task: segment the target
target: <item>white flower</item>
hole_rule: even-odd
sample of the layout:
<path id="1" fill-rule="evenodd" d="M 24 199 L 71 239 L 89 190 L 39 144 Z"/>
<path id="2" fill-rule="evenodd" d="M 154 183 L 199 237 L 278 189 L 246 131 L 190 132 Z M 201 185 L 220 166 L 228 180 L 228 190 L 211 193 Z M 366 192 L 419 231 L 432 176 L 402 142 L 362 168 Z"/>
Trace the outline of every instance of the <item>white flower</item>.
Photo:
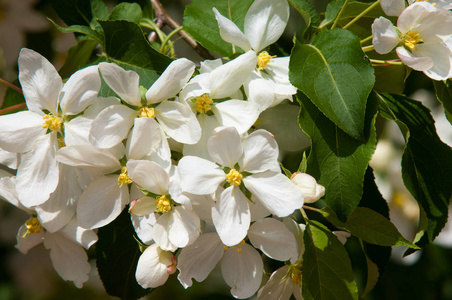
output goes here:
<path id="1" fill-rule="evenodd" d="M 179 142 L 191 144 L 198 142 L 201 134 L 201 130 L 195 116 L 187 105 L 176 101 L 169 101 L 168 99 L 175 97 L 190 78 L 193 73 L 195 65 L 191 61 L 182 58 L 172 62 L 162 74 L 145 93 L 145 99 L 141 99 L 138 74 L 133 71 L 126 71 L 113 63 L 100 63 L 99 68 L 103 78 L 116 94 L 132 108 L 125 105 L 113 105 L 102 111 L 93 122 L 90 133 L 90 141 L 99 148 L 109 148 L 116 145 L 126 138 L 137 117 L 147 117 L 157 124 L 156 119 L 167 135 Z"/>
<path id="2" fill-rule="evenodd" d="M 445 80 L 452 76 L 452 50 L 444 43 L 448 38 L 452 36 L 452 15 L 449 11 L 435 8 L 434 6 L 426 2 L 417 2 L 405 9 L 398 19 L 396 29 L 388 19 L 381 17 L 375 20 L 372 26 L 373 40 L 373 44 L 376 51 L 380 54 L 386 54 L 396 48 L 396 52 L 403 63 L 412 68 L 419 71 L 423 71 L 426 75 L 435 80 Z"/>
<path id="3" fill-rule="evenodd" d="M 179 162 L 178 168 L 180 174 L 182 190 L 191 194 L 204 195 L 213 194 L 224 182 L 226 186 L 212 209 L 212 216 L 213 222 L 221 239 L 225 245 L 234 245 L 238 243 L 246 236 L 251 221 L 250 208 L 254 203 L 259 202 L 270 212 L 280 217 L 288 215 L 303 205 L 302 191 L 286 177 L 280 173 L 280 168 L 277 161 L 278 153 L 277 143 L 271 135 L 266 130 L 258 130 L 249 135 L 242 141 L 236 129 L 231 127 L 217 128 L 209 141 L 208 146 L 210 155 L 216 163 L 193 156 L 185 156 Z M 251 198 L 252 204 L 243 192 L 241 186 L 249 190 L 252 194 Z"/>
<path id="4" fill-rule="evenodd" d="M 155 162 L 147 161 L 132 161 L 127 162 L 127 167 L 130 177 L 138 186 L 156 196 L 151 198 L 147 196 L 137 199 L 129 209 L 130 213 L 139 216 L 145 216 L 155 213 L 155 222 L 152 229 L 152 235 L 154 240 L 161 249 L 165 250 L 174 251 L 178 248 L 182 248 L 193 242 L 199 235 L 201 226 L 199 218 L 195 212 L 184 205 L 175 205 L 188 203 L 189 199 L 182 195 L 178 189 L 178 182 L 177 173 L 170 178 L 169 174 Z"/>
<path id="5" fill-rule="evenodd" d="M 135 275 L 138 283 L 144 288 L 154 288 L 163 285 L 167 281 L 168 277 L 176 271 L 176 260 L 174 256 L 171 252 L 162 250 L 157 244 L 153 244 L 147 248 L 141 255 L 138 261 L 137 267 Z"/>
<path id="6" fill-rule="evenodd" d="M 228 42 L 238 46 L 245 51 L 253 50 L 260 55 L 257 56 L 257 66 L 244 85 L 247 94 L 250 101 L 256 102 L 259 106 L 260 112 L 279 103 L 285 99 L 291 99 L 291 95 L 296 94 L 296 88 L 290 84 L 288 76 L 288 69 L 289 57 L 282 57 L 278 58 L 269 55 L 266 51 L 261 50 L 277 41 L 283 33 L 289 18 L 289 5 L 287 0 L 256 0 L 250 7 L 245 17 L 244 33 L 230 20 L 221 15 L 216 8 L 213 8 L 220 30 L 220 34 L 223 39 Z"/>
<path id="7" fill-rule="evenodd" d="M 316 182 L 315 178 L 310 175 L 306 173 L 297 172 L 292 174 L 291 180 L 303 191 L 304 203 L 311 203 L 315 202 L 325 195 L 325 188 L 321 185 Z"/>
<path id="8" fill-rule="evenodd" d="M 435 6 L 435 7 L 443 9 L 448 10 L 452 9 L 452 1 L 448 0 L 436 0 L 432 1 L 428 0 L 407 0 L 409 1 L 401 0 L 381 0 L 380 3 L 382 8 L 386 15 L 391 16 L 399 16 L 403 11 L 406 7 L 407 1 L 409 6 L 410 5 L 420 1 L 423 1 L 428 2 Z"/>
<path id="9" fill-rule="evenodd" d="M 64 85 L 61 78 L 53 66 L 41 55 L 31 49 L 22 49 L 19 58 L 19 78 L 29 111 L 25 111 L 0 117 L 0 147 L 9 152 L 22 153 L 17 175 L 17 185 L 19 198 L 23 205 L 29 207 L 43 204 L 55 190 L 58 184 L 59 173 L 58 164 L 55 158 L 56 152 L 64 137 L 64 125 L 67 116 L 73 116 L 80 113 L 96 99 L 101 83 L 97 66 L 88 67 L 73 74 Z"/>

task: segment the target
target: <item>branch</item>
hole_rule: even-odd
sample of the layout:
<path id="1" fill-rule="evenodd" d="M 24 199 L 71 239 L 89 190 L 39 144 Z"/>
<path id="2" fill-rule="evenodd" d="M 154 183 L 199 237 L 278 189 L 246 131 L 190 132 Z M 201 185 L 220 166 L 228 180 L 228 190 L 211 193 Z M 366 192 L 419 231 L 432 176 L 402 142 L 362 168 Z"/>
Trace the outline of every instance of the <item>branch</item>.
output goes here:
<path id="1" fill-rule="evenodd" d="M 0 84 L 2 84 L 20 93 L 21 94 L 23 94 L 22 89 L 7 81 L 1 78 L 0 79 Z"/>
<path id="2" fill-rule="evenodd" d="M 180 27 L 180 26 L 167 12 L 162 5 L 159 0 L 151 0 L 155 14 L 157 19 L 162 21 L 164 24 L 168 24 L 171 28 L 176 29 Z M 208 50 L 203 47 L 199 44 L 186 32 L 186 31 L 182 30 L 177 33 L 201 56 L 206 59 L 215 59 L 208 51 Z"/>
<path id="3" fill-rule="evenodd" d="M 24 108 L 28 107 L 26 105 L 26 103 L 21 103 L 16 105 L 15 105 L 2 109 L 0 109 L 0 115 L 3 115 L 15 110 Z"/>

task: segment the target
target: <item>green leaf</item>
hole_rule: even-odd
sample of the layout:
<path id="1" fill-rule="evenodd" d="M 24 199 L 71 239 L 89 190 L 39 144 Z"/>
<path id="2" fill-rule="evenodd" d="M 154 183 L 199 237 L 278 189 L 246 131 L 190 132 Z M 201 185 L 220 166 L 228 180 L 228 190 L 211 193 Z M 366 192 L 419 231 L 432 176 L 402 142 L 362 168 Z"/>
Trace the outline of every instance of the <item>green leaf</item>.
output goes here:
<path id="1" fill-rule="evenodd" d="M 68 55 L 64 64 L 59 71 L 60 76 L 63 78 L 67 78 L 83 66 L 89 63 L 92 53 L 95 48 L 98 44 L 97 40 L 89 39 L 85 39 L 70 48 L 68 52 Z"/>
<path id="2" fill-rule="evenodd" d="M 303 152 L 302 159 L 298 168 L 298 172 L 305 173 L 306 173 L 307 167 L 307 161 L 306 152 Z"/>
<path id="3" fill-rule="evenodd" d="M 452 124 L 452 82 L 449 78 L 447 81 L 433 81 L 435 89 L 437 99 L 441 102 L 445 111 L 446 116 L 450 123 Z"/>
<path id="4" fill-rule="evenodd" d="M 59 16 L 68 26 L 75 25 L 82 25 L 89 26 L 91 21 L 93 17 L 91 7 L 91 0 L 51 0 L 51 4 Z"/>
<path id="5" fill-rule="evenodd" d="M 323 31 L 313 39 L 312 43 L 303 45 L 297 42 L 292 52 L 289 65 L 289 76 L 291 83 L 307 95 L 320 110 L 341 129 L 356 139 L 363 140 L 364 123 L 366 107 L 366 101 L 375 81 L 373 68 L 362 51 L 359 38 L 347 30 L 339 29 L 328 31 Z"/>
<path id="6" fill-rule="evenodd" d="M 73 25 L 66 27 L 62 27 L 57 24 L 52 20 L 50 20 L 56 28 L 60 31 L 64 33 L 80 33 L 88 36 L 92 38 L 97 40 L 98 42 L 102 43 L 103 39 L 102 35 L 98 32 L 92 29 L 91 27 L 83 25 Z"/>
<path id="7" fill-rule="evenodd" d="M 368 256 L 365 250 L 364 244 L 362 242 L 363 253 L 364 251 L 366 261 L 367 269 L 367 277 L 365 290 L 362 293 L 361 298 L 365 297 L 370 291 L 374 288 L 378 281 L 381 273 L 379 272 L 379 268 L 377 264 L 372 261 Z"/>
<path id="8" fill-rule="evenodd" d="M 91 10 L 93 18 L 94 19 L 99 19 L 104 20 L 108 19 L 109 15 L 109 11 L 108 8 L 105 3 L 101 0 L 91 0 L 90 2 L 91 6 Z"/>
<path id="9" fill-rule="evenodd" d="M 374 88 L 374 90 L 380 93 L 395 93 L 402 94 L 404 90 L 405 86 L 405 80 L 409 73 L 409 69 L 404 65 L 391 65 L 389 66 L 376 66 L 375 68 L 376 82 Z"/>
<path id="10" fill-rule="evenodd" d="M 183 25 L 185 30 L 197 41 L 203 46 L 208 49 L 224 56 L 230 56 L 235 53 L 233 45 L 224 41 L 221 37 L 219 32 L 219 28 L 212 8 L 215 7 L 222 15 L 231 20 L 243 31 L 243 26 L 246 13 L 253 2 L 253 0 L 219 0 L 215 1 L 207 0 L 193 0 L 190 4 L 185 7 Z M 236 50 L 241 48 L 235 47 Z"/>
<path id="11" fill-rule="evenodd" d="M 452 191 L 451 179 L 452 175 L 452 149 L 441 141 L 438 136 L 429 110 L 419 102 L 400 95 L 386 95 L 380 95 L 380 110 L 383 117 L 395 121 L 401 126 L 405 126 L 409 130 L 406 136 L 406 144 L 402 158 L 402 177 L 406 187 L 424 210 L 428 219 L 428 224 L 426 232 L 416 244 L 422 247 L 433 241 L 447 222 L 448 206 Z"/>
<path id="12" fill-rule="evenodd" d="M 108 57 L 108 60 L 116 63 L 123 68 L 136 71 L 140 76 L 140 84 L 148 88 L 152 82 L 154 82 L 158 75 L 164 71 L 171 61 L 170 58 L 154 50 L 145 37 L 140 27 L 135 23 L 123 20 L 118 20 L 114 21 L 99 21 L 105 33 L 105 46 L 104 50 Z M 142 82 L 147 78 L 147 82 Z"/>
<path id="13" fill-rule="evenodd" d="M 346 0 L 333 0 L 335 1 L 331 1 L 327 6 L 325 14 L 325 18 L 322 22 L 320 26 L 323 27 L 334 21 L 339 11 L 342 7 L 345 1 Z"/>
<path id="14" fill-rule="evenodd" d="M 9 108 L 10 107 L 21 104 L 25 103 L 25 99 L 22 93 L 10 88 L 7 88 L 1 107 L 1 109 Z M 27 110 L 27 106 L 15 109 L 14 109 L 8 112 L 8 114 L 15 113 L 22 110 Z M 14 85 L 19 86 L 19 81 L 17 80 L 13 82 Z"/>
<path id="15" fill-rule="evenodd" d="M 365 124 L 364 133 L 365 141 L 362 142 L 352 138 L 345 133 L 321 113 L 313 103 L 303 94 L 299 93 L 298 97 L 302 107 L 300 112 L 299 121 L 301 127 L 312 140 L 311 152 L 308 158 L 308 165 L 307 172 L 317 179 L 318 182 L 325 187 L 325 197 L 323 201 L 336 213 L 338 218 L 342 221 L 346 220 L 348 215 L 352 212 L 359 203 L 363 192 L 363 182 L 366 169 L 375 149 L 376 145 L 375 118 L 376 114 L 376 101 L 374 93 L 369 98 L 365 119 Z"/>
<path id="16" fill-rule="evenodd" d="M 304 234 L 304 239 L 305 249 L 303 257 L 302 294 L 303 300 L 320 299 L 324 300 L 333 299 L 337 300 L 358 299 L 358 290 L 354 278 L 350 260 L 346 251 L 341 242 L 323 225 L 315 221 L 311 220 L 307 224 Z"/>
<path id="17" fill-rule="evenodd" d="M 139 246 L 134 237 L 135 232 L 131 222 L 127 207 L 118 218 L 108 225 L 99 229 L 98 234 L 99 239 L 96 245 L 96 255 L 98 272 L 106 290 L 109 295 L 118 297 L 122 299 L 137 299 L 144 296 L 150 292 L 150 289 L 143 289 L 136 281 L 135 276 L 135 272 L 138 261 L 141 254 Z"/>
<path id="18" fill-rule="evenodd" d="M 420 248 L 404 238 L 393 224 L 385 217 L 371 209 L 364 207 L 357 207 L 348 218 L 345 224 L 345 228 L 349 230 L 352 235 L 356 236 L 369 243 L 384 246 L 406 246 L 414 249 L 418 249 Z"/>
<path id="19" fill-rule="evenodd" d="M 367 3 L 356 1 L 352 1 L 348 3 L 348 4 L 344 9 L 340 19 L 343 19 L 352 18 L 357 16 L 374 4 L 375 3 L 369 2 L 371 3 Z M 374 19 L 384 15 L 384 13 L 381 7 L 381 5 L 377 5 L 369 11 L 363 16 L 362 17 L 366 18 L 370 18 Z"/>
<path id="20" fill-rule="evenodd" d="M 318 13 L 312 4 L 307 0 L 289 0 L 290 4 L 304 17 L 307 14 L 309 17 L 309 22 L 307 22 L 307 25 L 312 24 L 313 26 L 317 26 L 319 25 L 321 21 Z"/>
<path id="21" fill-rule="evenodd" d="M 112 11 L 109 17 L 109 20 L 125 20 L 133 22 L 137 24 L 139 24 L 141 20 L 142 16 L 142 11 L 140 6 L 136 3 L 130 3 L 122 2 L 117 5 Z"/>

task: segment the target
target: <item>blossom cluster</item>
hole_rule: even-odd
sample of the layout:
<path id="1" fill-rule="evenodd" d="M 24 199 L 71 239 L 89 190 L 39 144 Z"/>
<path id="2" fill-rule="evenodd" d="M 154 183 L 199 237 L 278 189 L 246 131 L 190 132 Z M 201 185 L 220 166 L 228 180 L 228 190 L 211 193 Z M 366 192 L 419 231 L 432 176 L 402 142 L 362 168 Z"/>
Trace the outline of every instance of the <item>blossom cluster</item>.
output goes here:
<path id="1" fill-rule="evenodd" d="M 373 45 L 376 52 L 380 54 L 388 54 L 395 48 L 397 55 L 404 64 L 415 70 L 424 72 L 430 78 L 436 80 L 446 80 L 452 77 L 452 11 L 451 13 L 452 3 L 449 1 L 437 1 L 433 2 L 423 1 L 408 1 L 409 5 L 405 8 L 405 1 L 399 0 L 394 1 L 388 0 L 381 0 L 381 5 L 386 14 L 390 16 L 397 16 L 397 26 L 394 26 L 390 20 L 384 17 L 377 18 L 372 25 Z"/>
<path id="2" fill-rule="evenodd" d="M 278 144 L 270 132 L 253 127 L 262 112 L 286 99 L 291 100 L 296 91 L 288 79 L 288 57 L 276 57 L 263 50 L 281 37 L 289 17 L 289 6 L 287 0 L 255 1 L 246 13 L 244 33 L 231 21 L 214 9 L 222 38 L 243 50 L 242 54 L 224 64 L 221 59 L 203 61 L 195 77 L 195 63 L 183 58 L 174 60 L 151 86 L 140 86 L 140 75 L 116 64 L 105 62 L 79 70 L 64 83 L 54 67 L 39 53 L 23 48 L 19 57 L 19 77 L 28 110 L 0 117 L 0 162 L 17 171 L 15 176 L 3 174 L 0 180 L 0 196 L 30 214 L 30 219 L 18 230 L 17 247 L 23 254 L 42 241 L 49 250 L 53 264 L 60 276 L 80 287 L 87 281 L 90 268 L 86 252 L 97 240 L 96 230 L 111 223 L 127 208 L 137 235 L 144 247 L 135 274 L 138 283 L 145 288 L 163 286 L 169 275 L 179 271 L 178 280 L 186 288 L 192 285 L 192 278 L 202 282 L 217 264 L 221 264 L 223 276 L 235 298 L 247 298 L 255 294 L 261 285 L 263 270 L 262 253 L 270 258 L 288 263 L 272 276 L 259 292 L 261 298 L 294 294 L 299 299 L 303 248 L 302 227 L 288 216 L 308 202 L 316 201 L 324 195 L 324 190 L 309 174 L 297 173 L 290 179 L 280 171 Z M 116 93 L 117 97 L 98 97 L 103 82 Z"/>

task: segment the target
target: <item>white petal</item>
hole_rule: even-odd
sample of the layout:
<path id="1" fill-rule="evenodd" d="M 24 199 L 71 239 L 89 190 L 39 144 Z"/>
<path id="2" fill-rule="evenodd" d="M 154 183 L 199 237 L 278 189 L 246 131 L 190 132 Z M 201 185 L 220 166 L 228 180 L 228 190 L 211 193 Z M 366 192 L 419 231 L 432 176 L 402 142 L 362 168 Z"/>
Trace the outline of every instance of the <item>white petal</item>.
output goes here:
<path id="1" fill-rule="evenodd" d="M 130 105 L 140 107 L 141 105 L 141 98 L 139 90 L 139 77 L 137 73 L 133 71 L 127 71 L 117 65 L 113 63 L 99 63 L 99 69 L 103 78 L 108 85 L 119 97 Z"/>
<path id="2" fill-rule="evenodd" d="M 60 106 L 63 115 L 75 115 L 83 111 L 88 106 L 93 103 L 96 98 L 101 86 L 101 80 L 99 75 L 97 66 L 91 66 L 80 70 L 73 74 L 64 85 L 61 93 L 62 97 L 60 100 Z"/>
<path id="3" fill-rule="evenodd" d="M 146 98 L 149 104 L 154 104 L 173 97 L 181 90 L 188 81 L 192 75 L 195 68 L 195 64 L 187 59 L 181 58 L 172 62 L 161 75 L 153 84 L 146 93 Z"/>
<path id="4" fill-rule="evenodd" d="M 48 60 L 38 53 L 30 49 L 24 48 L 20 51 L 18 63 L 19 67 L 19 78 L 28 109 L 35 112 L 39 112 L 45 109 L 55 114 L 57 113 L 58 97 L 63 85 L 62 80 L 55 68 Z"/>
<path id="5" fill-rule="evenodd" d="M 11 169 L 17 169 L 20 161 L 20 154 L 12 152 L 6 151 L 0 148 L 0 164 L 4 165 Z"/>
<path id="6" fill-rule="evenodd" d="M 46 133 L 46 129 L 42 127 L 44 122 L 43 116 L 31 111 L 23 111 L 13 114 L 0 116 L 0 144 L 1 148 L 9 152 L 22 153 L 30 150 L 37 137 L 42 136 Z"/>
<path id="7" fill-rule="evenodd" d="M 53 265 L 58 274 L 65 280 L 73 281 L 75 286 L 81 288 L 85 282 L 89 279 L 89 273 L 91 269 L 91 265 L 88 262 L 88 256 L 83 248 L 65 237 L 59 233 L 47 233 L 45 235 L 44 244 L 45 248 L 50 249 L 50 256 Z"/>
<path id="8" fill-rule="evenodd" d="M 85 249 L 89 249 L 93 244 L 97 242 L 98 238 L 96 233 L 92 230 L 86 229 L 79 226 L 75 217 L 60 231 L 66 238 L 67 238 L 79 244 L 85 248 Z"/>
<path id="9" fill-rule="evenodd" d="M 201 62 L 200 61 L 200 66 L 199 70 L 200 74 L 205 73 L 209 73 L 218 67 L 219 67 L 224 64 L 223 63 L 220 57 L 219 59 L 209 60 L 205 60 Z"/>
<path id="10" fill-rule="evenodd" d="M 226 175 L 223 170 L 214 163 L 194 156 L 185 156 L 178 162 L 178 169 L 180 176 L 182 190 L 194 194 L 201 195 L 205 195 L 214 193 L 220 184 L 222 182 L 226 179 Z"/>
<path id="11" fill-rule="evenodd" d="M 136 233 L 141 241 L 146 244 L 151 244 L 153 241 L 153 226 L 156 222 L 155 215 L 153 214 L 141 217 L 131 214 L 131 219 Z"/>
<path id="12" fill-rule="evenodd" d="M 289 275 L 288 274 L 289 268 L 288 264 L 274 271 L 271 276 L 267 282 L 259 291 L 257 295 L 259 300 L 272 300 L 276 299 L 281 300 L 289 299 L 292 294 L 294 290 L 294 286 Z"/>
<path id="13" fill-rule="evenodd" d="M 89 171 L 93 171 L 98 172 L 104 174 L 110 173 L 121 169 L 121 164 L 117 158 L 109 149 L 105 149 L 97 148 L 93 146 L 89 145 L 75 145 L 73 146 L 67 146 L 62 148 L 58 151 L 57 156 L 58 161 L 67 165 L 84 168 Z"/>
<path id="14" fill-rule="evenodd" d="M 155 194 L 160 195 L 168 195 L 169 183 L 169 176 L 163 168 L 154 162 L 150 161 L 142 160 L 131 160 L 127 162 L 127 169 L 130 177 L 136 184 L 145 189 Z"/>
<path id="15" fill-rule="evenodd" d="M 433 67 L 433 61 L 431 58 L 427 57 L 417 57 L 403 47 L 397 47 L 396 50 L 397 54 L 403 63 L 408 66 L 415 70 L 420 71 L 424 71 L 429 69 Z"/>
<path id="16" fill-rule="evenodd" d="M 154 242 L 159 245 L 158 246 L 164 250 L 170 251 L 174 251 L 178 248 L 176 245 L 172 244 L 169 238 L 169 231 L 173 222 L 172 212 L 164 213 L 157 218 L 156 222 L 153 227 Z"/>
<path id="17" fill-rule="evenodd" d="M 156 211 L 157 207 L 155 198 L 150 197 L 146 196 L 144 196 L 134 200 L 133 200 L 130 206 L 129 211 L 130 214 L 140 217 L 146 216 L 152 214 Z"/>
<path id="18" fill-rule="evenodd" d="M 201 230 L 200 220 L 196 213 L 192 210 L 187 209 L 181 206 L 178 206 L 173 208 L 172 216 L 173 220 L 169 229 L 169 239 L 173 245 L 182 248 L 194 242 L 199 235 Z"/>
<path id="19" fill-rule="evenodd" d="M 39 244 L 43 241 L 44 235 L 44 230 L 39 233 L 38 233 L 26 235 L 27 229 L 24 223 L 19 229 L 16 236 L 17 242 L 16 246 L 15 246 L 21 253 L 26 254 L 30 249 Z"/>
<path id="20" fill-rule="evenodd" d="M 206 279 L 209 274 L 220 260 L 224 252 L 223 244 L 216 233 L 208 233 L 202 235 L 192 244 L 182 249 L 181 253 L 178 257 L 178 263 L 177 267 L 180 271 L 178 278 L 181 284 L 186 288 L 192 286 L 192 278 L 199 282 L 201 282 Z"/>
<path id="21" fill-rule="evenodd" d="M 170 182 L 169 193 L 172 199 L 176 202 L 183 205 L 185 208 L 192 209 L 192 205 L 190 200 L 188 196 L 183 193 L 180 182 L 180 175 L 178 171 L 176 166 L 171 167 L 170 176 Z"/>
<path id="22" fill-rule="evenodd" d="M 241 248 L 241 252 L 239 253 L 236 248 L 229 248 L 225 253 L 221 261 L 221 268 L 222 274 L 226 282 L 231 288 L 231 294 L 236 298 L 242 299 L 250 297 L 255 294 L 261 284 L 263 272 L 263 263 L 260 254 L 254 248 L 247 244 L 238 246 Z"/>
<path id="23" fill-rule="evenodd" d="M 270 258 L 281 261 L 286 261 L 290 259 L 297 259 L 298 257 L 297 246 L 296 241 L 294 236 L 283 223 L 275 219 L 270 218 L 266 218 L 257 221 L 251 226 L 248 232 L 248 236 L 253 246 L 259 249 Z"/>
<path id="24" fill-rule="evenodd" d="M 75 169 L 63 164 L 59 164 L 59 182 L 57 188 L 50 196 L 49 200 L 43 204 L 35 207 L 38 215 L 41 225 L 45 227 L 47 231 L 52 232 L 52 233 L 57 231 L 67 224 L 75 214 L 76 206 L 76 202 L 81 194 L 82 190 L 77 181 Z"/>
<path id="25" fill-rule="evenodd" d="M 239 163 L 241 170 L 253 173 L 269 170 L 276 172 L 281 171 L 277 160 L 279 155 L 278 146 L 273 136 L 268 131 L 260 129 L 254 132 L 245 138 L 242 144 L 243 148 L 243 156 Z"/>
<path id="26" fill-rule="evenodd" d="M 135 275 L 138 283 L 144 288 L 154 288 L 162 285 L 168 280 L 169 274 L 167 268 L 172 265 L 172 254 L 159 248 L 157 244 L 153 244 L 146 249 L 141 255 L 139 259 Z"/>
<path id="27" fill-rule="evenodd" d="M 298 224 L 296 221 L 289 217 L 284 217 L 283 220 L 284 225 L 290 230 L 296 239 L 298 252 L 299 256 L 298 259 L 292 260 L 291 261 L 292 264 L 295 264 L 297 260 L 301 262 L 302 260 L 302 256 L 304 252 L 305 248 L 304 244 L 304 240 L 303 236 L 306 225 L 304 224 Z"/>
<path id="28" fill-rule="evenodd" d="M 24 206 L 29 207 L 42 204 L 49 199 L 50 194 L 55 191 L 59 180 L 59 175 L 58 164 L 56 158 L 57 145 L 56 134 L 51 133 L 38 138 L 33 146 L 32 150 L 22 155 L 21 159 L 21 163 L 18 169 L 17 176 L 16 186 L 18 193 L 19 199 Z"/>
<path id="29" fill-rule="evenodd" d="M 394 27 L 391 21 L 383 17 L 375 19 L 372 25 L 373 43 L 376 52 L 380 54 L 386 54 L 390 52 L 397 46 L 399 42 L 399 38 L 397 32 Z"/>
<path id="30" fill-rule="evenodd" d="M 251 175 L 242 179 L 245 185 L 245 187 L 253 194 L 253 201 L 255 196 L 260 202 L 261 201 L 268 210 L 279 217 L 287 216 L 297 209 L 301 208 L 303 204 L 303 198 L 301 190 L 285 176 L 280 173 L 276 173 L 267 171 L 265 172 Z"/>
<path id="31" fill-rule="evenodd" d="M 248 97 L 248 101 L 255 103 L 257 105 L 257 109 L 261 112 L 265 110 L 274 104 L 275 97 L 274 92 L 274 83 L 261 77 L 252 74 L 256 73 L 252 73 L 248 82 L 244 84 L 245 91 Z"/>
<path id="32" fill-rule="evenodd" d="M 250 211 L 248 205 L 248 200 L 243 193 L 238 187 L 230 186 L 223 191 L 215 206 L 212 209 L 212 219 L 219 236 L 224 244 L 228 246 L 233 246 L 241 242 L 247 234 L 250 224 Z"/>
<path id="33" fill-rule="evenodd" d="M 171 149 L 169 145 L 168 139 L 162 129 L 160 127 L 161 142 L 157 149 L 148 156 L 147 157 L 142 159 L 148 159 L 155 162 L 159 165 L 167 172 L 169 172 L 171 168 L 172 164 L 171 155 Z"/>
<path id="34" fill-rule="evenodd" d="M 136 111 L 124 105 L 113 105 L 103 110 L 93 122 L 92 125 L 89 138 L 91 143 L 97 147 L 102 148 L 109 148 L 118 144 L 127 137 L 137 115 Z"/>
<path id="35" fill-rule="evenodd" d="M 127 159 L 141 159 L 157 149 L 161 142 L 162 137 L 160 128 L 157 122 L 152 118 L 135 118 L 134 122 L 134 126 L 130 132 L 129 136 L 127 140 Z"/>
<path id="36" fill-rule="evenodd" d="M 317 184 L 315 178 L 310 175 L 306 173 L 300 173 L 298 172 L 293 174 L 291 180 L 302 190 L 305 203 L 312 203 L 323 197 L 325 192 L 325 188 L 321 185 Z"/>
<path id="37" fill-rule="evenodd" d="M 405 1 L 403 0 L 381 0 L 380 3 L 381 6 L 386 15 L 391 16 L 399 16 L 405 8 Z"/>
<path id="38" fill-rule="evenodd" d="M 247 132 L 253 124 L 257 121 L 259 114 L 259 108 L 255 103 L 247 101 L 239 100 L 230 100 L 219 103 L 212 107 L 212 111 L 214 112 L 215 116 L 220 124 L 224 126 L 231 127 L 235 127 L 240 134 Z"/>
<path id="39" fill-rule="evenodd" d="M 0 180 L 0 198 L 1 198 L 20 209 L 26 212 L 31 215 L 31 214 L 35 213 L 34 209 L 29 209 L 23 206 L 19 201 L 16 189 L 16 177 L 8 175 L 9 176 L 1 177 Z"/>
<path id="40" fill-rule="evenodd" d="M 244 83 L 246 79 L 255 68 L 257 61 L 257 57 L 254 51 L 251 50 L 221 66 L 212 71 L 209 75 L 209 80 L 211 89 L 210 96 L 214 99 L 219 99 L 227 97 L 234 93 Z"/>
<path id="41" fill-rule="evenodd" d="M 214 161 L 223 166 L 226 166 L 233 169 L 235 164 L 237 163 L 242 155 L 242 148 L 240 135 L 234 127 L 221 127 L 216 129 L 215 129 L 211 137 L 208 142 L 208 148 L 210 155 L 214 160 Z"/>
<path id="42" fill-rule="evenodd" d="M 85 189 L 80 198 L 77 207 L 77 211 L 78 221 L 81 226 L 88 229 L 95 229 L 106 225 L 113 221 L 122 211 L 128 202 L 128 189 L 125 185 L 120 188 L 118 184 L 118 175 L 111 175 L 107 176 L 101 176 L 96 179 Z"/>
<path id="43" fill-rule="evenodd" d="M 201 136 L 201 128 L 195 116 L 188 105 L 179 102 L 171 101 L 165 101 L 158 105 L 155 109 L 156 118 L 164 131 L 172 138 L 180 143 L 191 144 L 197 143 Z"/>
<path id="44" fill-rule="evenodd" d="M 252 47 L 257 53 L 269 45 L 277 41 L 284 31 L 289 18 L 289 5 L 287 0 L 257 0 L 253 2 L 246 15 L 245 18 L 244 32 Z"/>
<path id="45" fill-rule="evenodd" d="M 435 80 L 447 80 L 450 76 L 452 69 L 452 50 L 442 43 L 429 44 L 425 43 L 417 46 L 415 50 L 416 55 L 420 55 L 428 57 L 433 61 L 433 66 L 429 69 L 423 71 L 426 75 Z"/>
<path id="46" fill-rule="evenodd" d="M 183 155 L 185 156 L 190 155 L 199 157 L 204 159 L 213 161 L 208 151 L 207 143 L 210 138 L 212 134 L 214 129 L 221 126 L 218 122 L 215 116 L 209 116 L 206 114 L 199 114 L 197 117 L 199 123 L 202 129 L 202 134 L 200 139 L 197 143 L 192 145 L 186 144 L 183 147 Z"/>
<path id="47" fill-rule="evenodd" d="M 250 50 L 250 45 L 247 38 L 236 25 L 230 20 L 221 15 L 218 10 L 214 7 L 213 9 L 219 28 L 222 39 L 229 43 L 236 45 L 246 51 Z"/>

